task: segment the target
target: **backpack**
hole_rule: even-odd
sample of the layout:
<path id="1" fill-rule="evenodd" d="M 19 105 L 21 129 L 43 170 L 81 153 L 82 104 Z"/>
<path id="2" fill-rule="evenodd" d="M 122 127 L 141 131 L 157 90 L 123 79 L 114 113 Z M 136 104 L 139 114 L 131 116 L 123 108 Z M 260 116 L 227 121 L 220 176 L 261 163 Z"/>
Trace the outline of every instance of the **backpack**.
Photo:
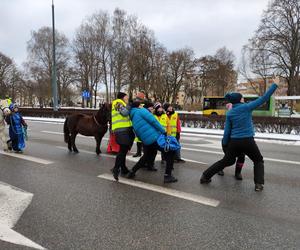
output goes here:
<path id="1" fill-rule="evenodd" d="M 158 144 L 160 148 L 162 148 L 164 152 L 172 151 L 176 151 L 180 149 L 181 147 L 179 143 L 175 137 L 171 136 L 166 136 L 165 134 L 161 134 L 158 138 L 157 140 L 157 144 Z"/>

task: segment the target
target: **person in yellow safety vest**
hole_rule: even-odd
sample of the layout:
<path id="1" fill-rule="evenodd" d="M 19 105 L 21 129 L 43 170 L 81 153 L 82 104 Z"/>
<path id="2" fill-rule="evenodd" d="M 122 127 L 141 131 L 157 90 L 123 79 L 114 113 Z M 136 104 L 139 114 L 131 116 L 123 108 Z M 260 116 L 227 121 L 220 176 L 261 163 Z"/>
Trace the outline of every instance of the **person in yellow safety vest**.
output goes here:
<path id="1" fill-rule="evenodd" d="M 117 99 L 112 102 L 112 131 L 115 135 L 116 139 L 116 142 L 120 145 L 120 149 L 116 157 L 115 162 L 114 168 L 111 170 L 116 181 L 118 181 L 118 177 L 121 169 L 121 174 L 124 175 L 128 174 L 129 170 L 126 166 L 126 156 L 131 147 L 132 147 L 135 135 L 133 131 L 132 124 L 129 116 L 130 108 L 127 104 L 128 102 L 128 95 L 120 91 L 117 95 Z"/>
<path id="2" fill-rule="evenodd" d="M 8 105 L 9 107 L 11 103 L 12 105 L 12 100 L 7 94 L 6 97 L 5 97 Z"/>
<path id="3" fill-rule="evenodd" d="M 167 135 L 171 135 L 171 126 L 170 128 L 169 120 L 167 116 L 164 111 L 162 104 L 160 102 L 156 102 L 154 105 L 154 116 L 160 123 L 167 133 Z M 161 164 L 165 164 L 165 157 L 162 151 L 161 156 Z M 154 163 L 155 159 L 155 157 L 153 160 Z"/>
<path id="4" fill-rule="evenodd" d="M 176 113 L 172 105 L 168 103 L 165 103 L 164 105 L 164 109 L 168 118 L 168 122 L 167 123 L 170 127 L 171 132 L 171 136 L 175 136 L 179 143 L 181 130 L 181 125 L 179 117 L 177 111 Z M 176 153 L 174 162 L 183 163 L 186 161 L 181 158 L 181 155 L 180 148 Z"/>
<path id="5" fill-rule="evenodd" d="M 143 145 L 141 140 L 137 137 L 136 136 L 134 141 L 136 142 L 137 150 L 136 154 L 133 155 L 133 157 L 141 157 L 142 155 Z M 141 91 L 137 93 L 135 100 L 141 101 L 141 107 L 143 107 L 145 100 L 145 95 L 144 91 Z"/>

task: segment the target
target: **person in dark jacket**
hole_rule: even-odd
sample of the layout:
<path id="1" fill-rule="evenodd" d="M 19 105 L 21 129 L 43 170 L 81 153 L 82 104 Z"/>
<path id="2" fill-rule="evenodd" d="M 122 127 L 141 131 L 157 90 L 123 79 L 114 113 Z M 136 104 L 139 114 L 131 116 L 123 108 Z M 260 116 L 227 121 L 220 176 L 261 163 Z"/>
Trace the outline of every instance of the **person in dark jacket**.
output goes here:
<path id="1" fill-rule="evenodd" d="M 140 103 L 137 101 L 132 104 L 132 107 L 130 111 L 130 115 L 132 122 L 133 127 L 136 134 L 141 140 L 144 146 L 144 154 L 132 169 L 128 175 L 128 178 L 134 178 L 137 171 L 141 168 L 147 163 L 152 162 L 153 156 L 157 154 L 157 150 L 164 150 L 158 146 L 157 141 L 158 137 L 162 134 L 166 134 L 165 130 L 149 110 L 145 108 L 139 108 Z M 172 174 L 174 159 L 175 151 L 167 151 L 166 154 L 166 168 L 164 178 L 164 183 L 170 183 L 178 181 Z"/>
<path id="2" fill-rule="evenodd" d="M 211 177 L 226 167 L 234 164 L 237 156 L 243 153 L 247 155 L 254 163 L 254 175 L 255 191 L 262 191 L 264 183 L 264 161 L 259 149 L 254 139 L 254 129 L 252 119 L 252 111 L 267 101 L 278 87 L 274 82 L 264 95 L 254 101 L 245 104 L 241 93 L 230 93 L 227 97 L 234 107 L 226 114 L 226 119 L 224 133 L 222 143 L 227 149 L 223 158 L 223 159 L 215 163 L 210 167 L 204 171 L 200 179 L 200 183 L 203 184 L 211 182 Z"/>

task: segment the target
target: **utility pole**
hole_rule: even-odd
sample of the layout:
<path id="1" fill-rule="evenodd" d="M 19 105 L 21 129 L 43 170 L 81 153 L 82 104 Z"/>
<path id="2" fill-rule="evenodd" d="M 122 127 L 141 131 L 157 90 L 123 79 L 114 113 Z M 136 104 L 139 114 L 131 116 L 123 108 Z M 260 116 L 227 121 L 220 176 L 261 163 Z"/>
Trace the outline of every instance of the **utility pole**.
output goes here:
<path id="1" fill-rule="evenodd" d="M 54 111 L 58 111 L 58 101 L 57 88 L 56 65 L 56 61 L 55 44 L 55 29 L 54 12 L 54 4 L 53 0 L 52 1 L 52 26 L 53 44 L 53 48 L 52 53 L 53 58 L 52 69 L 52 80 L 51 78 L 52 86 L 53 104 L 53 109 Z"/>

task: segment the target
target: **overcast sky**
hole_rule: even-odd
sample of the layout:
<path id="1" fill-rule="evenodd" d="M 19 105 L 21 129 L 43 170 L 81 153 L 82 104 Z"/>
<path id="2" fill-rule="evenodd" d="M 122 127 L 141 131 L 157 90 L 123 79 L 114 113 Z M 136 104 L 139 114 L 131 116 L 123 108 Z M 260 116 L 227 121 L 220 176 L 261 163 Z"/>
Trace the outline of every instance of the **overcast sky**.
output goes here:
<path id="1" fill-rule="evenodd" d="M 85 17 L 89 16 L 98 10 L 108 11 L 111 15 L 116 7 L 120 8 L 124 10 L 129 14 L 136 15 L 141 22 L 154 31 L 155 35 L 159 42 L 170 50 L 173 50 L 185 47 L 189 47 L 193 49 L 198 57 L 205 55 L 213 55 L 217 49 L 224 46 L 233 51 L 237 59 L 237 64 L 240 57 L 240 52 L 242 47 L 253 34 L 258 26 L 263 10 L 267 9 L 268 0 L 54 0 L 55 8 L 56 28 L 59 32 L 63 32 L 71 40 L 72 40 L 76 30 L 82 22 Z M 0 0 L 0 51 L 13 59 L 19 65 L 26 60 L 26 43 L 30 38 L 31 31 L 36 31 L 43 26 L 51 26 L 51 0 Z"/>

